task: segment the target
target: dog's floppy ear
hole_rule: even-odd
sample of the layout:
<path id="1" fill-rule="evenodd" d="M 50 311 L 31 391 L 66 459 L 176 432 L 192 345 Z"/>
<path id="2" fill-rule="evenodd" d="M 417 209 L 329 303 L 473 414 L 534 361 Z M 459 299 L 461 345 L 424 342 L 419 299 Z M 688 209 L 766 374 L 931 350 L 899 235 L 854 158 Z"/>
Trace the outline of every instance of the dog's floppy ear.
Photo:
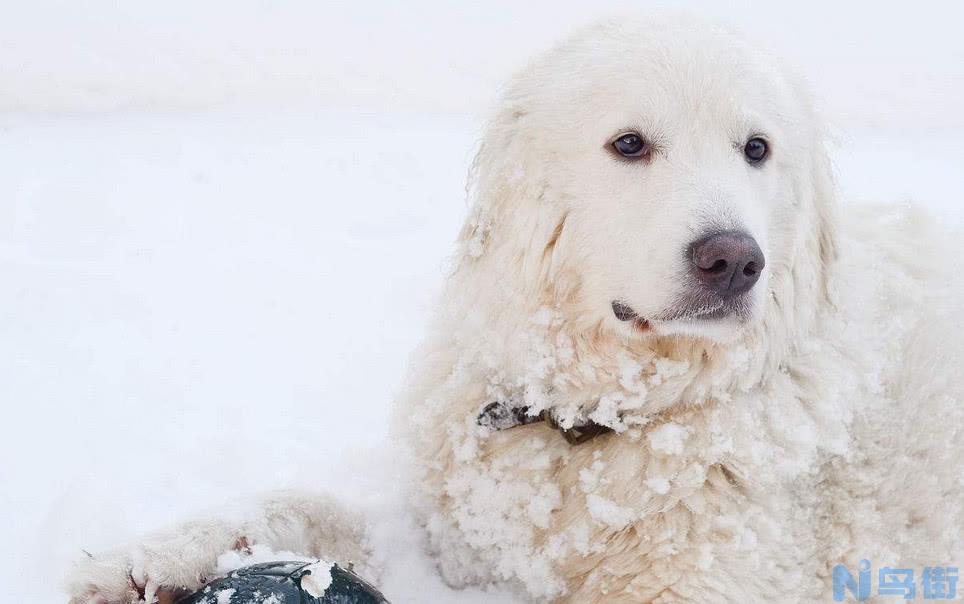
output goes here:
<path id="1" fill-rule="evenodd" d="M 832 295 L 830 283 L 831 273 L 837 258 L 838 245 L 837 247 L 836 186 L 832 165 L 826 150 L 825 143 L 821 136 L 814 146 L 811 173 L 812 190 L 811 195 L 814 208 L 814 223 L 818 263 L 817 271 L 820 279 L 821 292 L 820 296 L 822 300 L 832 304 Z"/>
<path id="2" fill-rule="evenodd" d="M 472 208 L 458 240 L 465 245 L 465 252 L 469 257 L 478 258 L 492 251 L 492 240 L 506 236 L 506 226 L 523 205 L 543 195 L 544 189 L 540 167 L 536 158 L 527 152 L 524 131 L 527 112 L 508 102 L 501 107 L 487 124 L 483 138 L 475 157 L 470 171 L 467 191 Z"/>
<path id="3" fill-rule="evenodd" d="M 545 153 L 540 153 L 536 128 L 530 126 L 531 118 L 520 101 L 509 98 L 499 109 L 488 125 L 470 172 L 468 192 L 472 207 L 459 237 L 459 266 L 494 263 L 523 277 L 523 287 L 541 288 L 558 269 L 553 257 L 565 226 L 566 211 L 551 193 L 545 170 Z"/>

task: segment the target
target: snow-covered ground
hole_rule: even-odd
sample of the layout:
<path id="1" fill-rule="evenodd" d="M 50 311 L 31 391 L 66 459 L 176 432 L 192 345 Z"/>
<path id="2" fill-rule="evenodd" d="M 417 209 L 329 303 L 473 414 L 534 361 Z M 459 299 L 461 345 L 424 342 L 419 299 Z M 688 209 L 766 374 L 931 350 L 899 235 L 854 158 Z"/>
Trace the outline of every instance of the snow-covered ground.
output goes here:
<path id="1" fill-rule="evenodd" d="M 419 551 L 418 534 L 396 507 L 387 417 L 464 211 L 464 178 L 479 131 L 481 110 L 493 97 L 496 82 L 529 52 L 588 15 L 574 3 L 559 3 L 551 25 L 533 8 L 444 9 L 429 2 L 368 8 L 245 2 L 192 9 L 180 1 L 135 9 L 126 4 L 46 2 L 4 7 L 0 33 L 0 297 L 0 538 L 5 554 L 0 569 L 5 601 L 61 603 L 57 585 L 66 563 L 83 549 L 95 551 L 249 493 L 287 486 L 323 487 L 383 508 L 381 534 L 396 555 L 382 586 L 393 602 L 510 602 L 508 595 L 448 592 Z M 839 19 L 821 19 L 819 10 L 797 14 L 746 11 L 733 20 L 751 30 L 766 24 L 766 36 L 804 65 L 838 126 L 837 164 L 846 200 L 917 200 L 958 225 L 964 224 L 964 41 L 945 35 L 961 8 L 921 5 L 908 17 L 874 8 L 881 21 L 847 29 L 864 13 L 852 8 Z M 300 82 L 299 73 L 326 74 Z"/>

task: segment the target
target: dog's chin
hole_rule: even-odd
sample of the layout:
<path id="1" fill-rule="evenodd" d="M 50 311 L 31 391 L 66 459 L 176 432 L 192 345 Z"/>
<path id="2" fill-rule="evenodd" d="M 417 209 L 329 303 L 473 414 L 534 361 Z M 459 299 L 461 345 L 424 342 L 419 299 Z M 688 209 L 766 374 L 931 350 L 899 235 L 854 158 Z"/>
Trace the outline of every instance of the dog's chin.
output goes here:
<path id="1" fill-rule="evenodd" d="M 717 317 L 677 319 L 664 321 L 654 320 L 648 322 L 650 335 L 660 337 L 679 336 L 701 338 L 725 345 L 738 339 L 746 328 L 748 321 L 736 315 L 725 315 Z"/>

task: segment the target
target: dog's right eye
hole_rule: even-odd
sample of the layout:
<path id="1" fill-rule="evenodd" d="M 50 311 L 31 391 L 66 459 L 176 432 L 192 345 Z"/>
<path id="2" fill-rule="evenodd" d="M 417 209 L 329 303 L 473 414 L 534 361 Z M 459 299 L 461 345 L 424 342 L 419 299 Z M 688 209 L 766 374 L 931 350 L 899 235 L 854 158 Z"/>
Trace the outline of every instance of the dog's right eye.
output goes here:
<path id="1" fill-rule="evenodd" d="M 625 157 L 634 159 L 639 158 L 649 153 L 649 146 L 645 140 L 638 134 L 634 132 L 630 132 L 621 135 L 613 141 L 612 145 L 616 152 Z"/>

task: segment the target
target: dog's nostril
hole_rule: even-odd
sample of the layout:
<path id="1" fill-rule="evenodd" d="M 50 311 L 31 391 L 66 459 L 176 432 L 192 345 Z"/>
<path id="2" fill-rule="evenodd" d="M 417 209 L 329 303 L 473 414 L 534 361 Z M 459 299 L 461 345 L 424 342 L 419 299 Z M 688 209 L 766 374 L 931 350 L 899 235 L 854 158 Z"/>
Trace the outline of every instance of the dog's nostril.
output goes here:
<path id="1" fill-rule="evenodd" d="M 724 259 L 720 259 L 715 261 L 706 271 L 712 273 L 718 273 L 724 271 L 727 267 L 727 263 Z"/>
<path id="2" fill-rule="evenodd" d="M 751 262 L 747 263 L 743 270 L 743 274 L 746 276 L 754 276 L 758 272 L 756 267 L 756 263 L 751 261 Z"/>

